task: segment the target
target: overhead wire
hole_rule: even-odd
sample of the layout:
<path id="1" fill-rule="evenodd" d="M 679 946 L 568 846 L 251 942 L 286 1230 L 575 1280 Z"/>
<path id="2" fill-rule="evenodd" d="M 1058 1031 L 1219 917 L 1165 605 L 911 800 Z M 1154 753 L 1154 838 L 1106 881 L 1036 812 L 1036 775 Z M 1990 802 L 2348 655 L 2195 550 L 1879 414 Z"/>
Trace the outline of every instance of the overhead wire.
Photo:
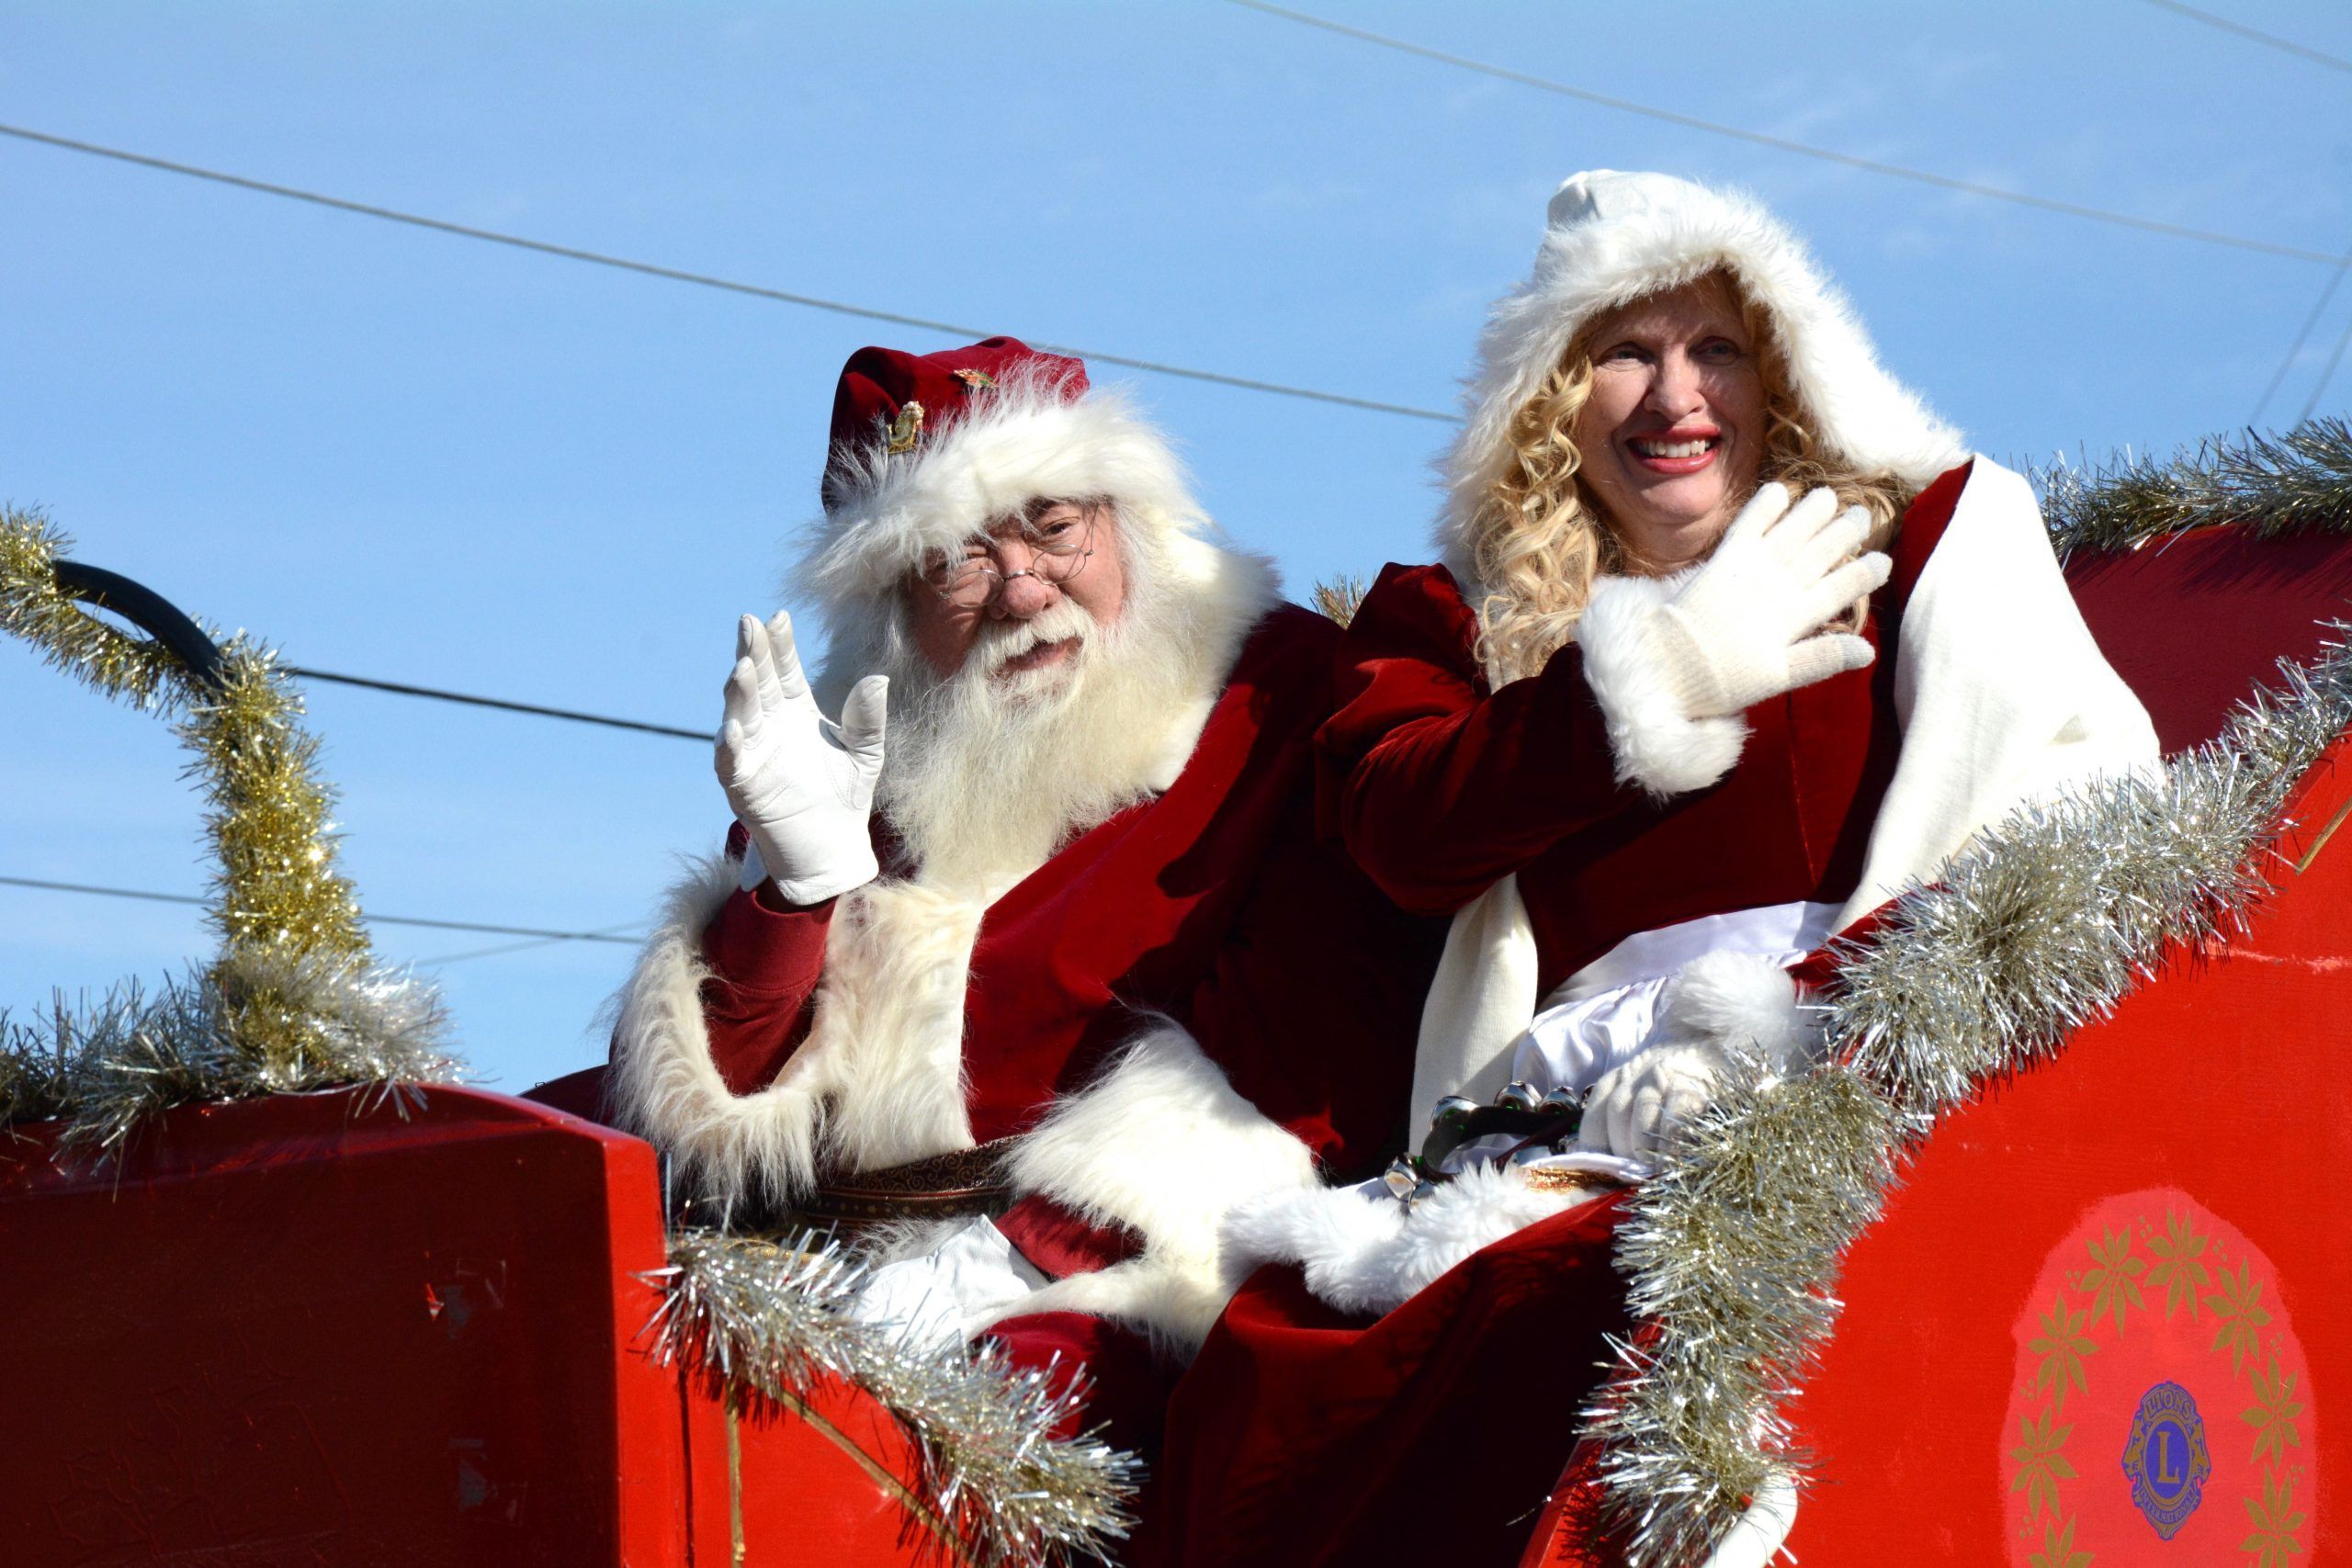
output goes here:
<path id="1" fill-rule="evenodd" d="M 2311 418 L 2333 377 L 2345 356 L 2348 346 L 2352 346 L 2352 320 L 2348 321 L 2321 375 L 2298 416 L 2298 424 Z"/>
<path id="2" fill-rule="evenodd" d="M 634 945 L 639 939 L 614 933 L 616 927 L 601 931 L 571 931 L 540 928 L 407 916 L 369 913 L 364 919 L 369 923 L 538 939 L 547 942 L 594 942 Z M 198 896 L 0 874 L 0 886 L 187 906 L 208 906 L 212 900 Z"/>
<path id="3" fill-rule="evenodd" d="M 2352 73 L 2352 61 L 2326 53 L 2214 14 L 2172 0 L 2144 0 L 2151 6 L 2236 35 L 2335 70 Z"/>
<path id="4" fill-rule="evenodd" d="M 1682 127 L 1864 171 L 2042 210 L 2165 236 L 2332 265 L 2338 258 L 2335 254 L 2155 220 L 2026 193 L 1818 146 L 1581 87 L 1449 52 L 1261 0 L 1227 0 L 1230 4 L 1384 48 L 1560 96 Z"/>
<path id="5" fill-rule="evenodd" d="M 2248 420 L 2249 426 L 2258 424 L 2262 415 L 2300 356 L 2306 343 L 2332 300 L 2347 269 L 2352 269 L 2352 252 L 2347 252 L 2331 272 L 2325 285 L 2263 392 Z M 2310 411 L 2308 406 L 2304 412 L 2306 418 Z"/>
<path id="6" fill-rule="evenodd" d="M 714 739 L 713 732 L 670 726 L 385 680 L 326 671 L 299 665 L 284 664 L 277 667 L 285 673 L 299 678 L 514 713 L 517 713 L 709 743 Z"/>
<path id="7" fill-rule="evenodd" d="M 541 948 L 563 942 L 581 939 L 567 935 L 538 938 L 413 960 L 413 966 L 422 968 L 437 968 L 455 964 Z M 625 936 L 629 930 L 629 923 L 625 923 L 582 934 L 582 939 L 604 940 L 616 936 Z M 631 942 L 642 940 L 640 935 L 625 937 Z"/>
<path id="8" fill-rule="evenodd" d="M 454 236 L 665 280 L 971 340 L 992 335 L 988 330 L 747 282 L 449 220 L 17 126 L 0 123 L 0 136 Z M 1458 415 L 1443 411 L 1302 387 L 1042 340 L 1034 346 L 1103 364 L 1239 389 L 1440 423 L 1459 423 Z"/>

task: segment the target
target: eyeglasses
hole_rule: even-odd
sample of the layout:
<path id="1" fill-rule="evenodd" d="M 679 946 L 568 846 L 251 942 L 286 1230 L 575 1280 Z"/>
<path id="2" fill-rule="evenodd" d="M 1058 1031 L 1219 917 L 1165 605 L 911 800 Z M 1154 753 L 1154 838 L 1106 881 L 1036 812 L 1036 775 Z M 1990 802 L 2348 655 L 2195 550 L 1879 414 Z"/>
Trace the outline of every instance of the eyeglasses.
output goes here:
<path id="1" fill-rule="evenodd" d="M 975 556 L 943 563 L 925 575 L 925 581 L 943 599 L 957 608 L 975 609 L 989 604 L 1009 581 L 1026 576 L 1057 586 L 1079 575 L 1093 553 L 1094 509 L 1087 508 L 1075 516 L 1053 517 L 1021 524 L 1018 536 L 1030 552 L 1031 565 L 1014 572 L 1000 572 L 987 556 Z"/>

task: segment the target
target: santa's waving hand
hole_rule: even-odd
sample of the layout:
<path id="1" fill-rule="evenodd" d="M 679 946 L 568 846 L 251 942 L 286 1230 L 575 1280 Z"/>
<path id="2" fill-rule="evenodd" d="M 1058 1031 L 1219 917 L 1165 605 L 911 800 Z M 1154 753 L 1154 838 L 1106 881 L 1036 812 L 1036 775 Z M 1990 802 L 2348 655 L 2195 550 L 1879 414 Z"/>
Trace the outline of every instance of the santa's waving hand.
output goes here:
<path id="1" fill-rule="evenodd" d="M 860 680 L 846 697 L 838 727 L 824 719 L 800 668 L 788 614 L 780 612 L 765 625 L 748 614 L 739 621 L 736 661 L 726 683 L 723 718 L 716 741 L 715 768 L 732 810 L 750 836 L 786 904 L 806 907 L 822 902 L 872 881 L 878 874 L 868 823 L 884 754 L 888 680 L 877 674 Z M 823 732 L 830 728 L 838 731 L 840 746 L 830 743 Z"/>

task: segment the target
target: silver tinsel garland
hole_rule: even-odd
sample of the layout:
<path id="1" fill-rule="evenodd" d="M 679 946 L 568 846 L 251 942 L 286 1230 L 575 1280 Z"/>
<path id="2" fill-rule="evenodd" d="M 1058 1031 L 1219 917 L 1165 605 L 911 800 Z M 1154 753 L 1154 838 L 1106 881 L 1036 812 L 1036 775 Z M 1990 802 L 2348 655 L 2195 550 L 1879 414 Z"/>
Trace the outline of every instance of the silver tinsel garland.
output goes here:
<path id="1" fill-rule="evenodd" d="M 1823 1066 L 1773 1088 L 1751 1064 L 1690 1131 L 1679 1159 L 1636 1193 L 1617 1241 L 1633 1313 L 1652 1325 L 1637 1343 L 1618 1345 L 1618 1371 L 1586 1414 L 1586 1432 L 1605 1445 L 1601 1471 L 1613 1517 L 1630 1528 L 1633 1568 L 1673 1568 L 1703 1561 L 1772 1472 L 1805 1471 L 1781 1407 L 1815 1369 L 1840 1307 L 1833 1292 L 1846 1250 L 1880 1213 L 1904 1156 L 1939 1120 L 1986 1084 L 2058 1054 L 2070 1032 L 2102 1016 L 2171 954 L 2237 922 L 2269 886 L 2261 873 L 2297 781 L 2352 721 L 2352 656 L 2340 627 L 2322 656 L 2241 709 L 2220 737 L 2146 777 L 2112 782 L 2019 810 L 1953 861 L 1939 884 L 1905 895 L 1882 931 L 1849 953 L 1828 1011 L 1829 1050 Z"/>
<path id="2" fill-rule="evenodd" d="M 0 1014 L 0 1129 L 19 1122 L 62 1121 L 57 1157 L 113 1158 L 149 1118 L 179 1105 L 360 1086 L 363 1109 L 388 1103 L 402 1113 L 424 1100 L 420 1085 L 460 1081 L 463 1064 L 447 1049 L 447 1021 L 436 991 L 401 974 L 360 962 L 327 957 L 291 958 L 232 953 L 204 972 L 165 980 L 153 996 L 132 982 L 75 1008 L 58 998 L 28 1024 Z M 303 1019 L 302 1045 L 290 1055 L 266 1055 L 249 1049 L 239 1037 L 254 995 L 270 995 Z"/>
<path id="3" fill-rule="evenodd" d="M 2188 453 L 2165 460 L 2123 458 L 2097 468 L 2059 465 L 2030 470 L 2061 558 L 2074 549 L 2125 549 L 2163 535 L 2223 524 L 2241 525 L 2260 536 L 2300 532 L 2352 532 L 2352 427 L 2339 418 L 2306 422 L 2283 434 L 2208 438 Z"/>
<path id="4" fill-rule="evenodd" d="M 1139 1467 L 1134 1458 L 1091 1436 L 1052 1437 L 1084 1404 L 1083 1376 L 1057 1389 L 1055 1372 L 1012 1368 L 998 1348 L 911 1343 L 890 1326 L 857 1319 L 851 1309 L 865 1282 L 865 1269 L 828 1239 L 810 1235 L 782 1243 L 701 1229 L 682 1229 L 669 1237 L 670 1266 L 652 1276 L 668 1292 L 650 1324 L 656 1356 L 779 1402 L 806 1395 L 818 1377 L 851 1382 L 882 1404 L 911 1437 L 922 1463 L 913 1492 L 968 1557 L 988 1568 L 1035 1568 L 1102 1558 L 1131 1529 Z"/>

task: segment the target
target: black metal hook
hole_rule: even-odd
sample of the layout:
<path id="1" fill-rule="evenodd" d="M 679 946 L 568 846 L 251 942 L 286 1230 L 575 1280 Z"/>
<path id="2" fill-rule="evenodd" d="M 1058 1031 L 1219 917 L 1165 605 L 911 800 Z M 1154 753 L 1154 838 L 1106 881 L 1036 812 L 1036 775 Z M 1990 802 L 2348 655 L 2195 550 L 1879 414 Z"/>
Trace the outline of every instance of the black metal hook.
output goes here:
<path id="1" fill-rule="evenodd" d="M 54 578 L 60 589 L 70 596 L 117 614 L 135 625 L 176 657 L 201 686 L 217 689 L 221 680 L 221 656 L 218 646 L 194 621 L 161 595 L 118 573 L 60 558 L 52 563 Z"/>

